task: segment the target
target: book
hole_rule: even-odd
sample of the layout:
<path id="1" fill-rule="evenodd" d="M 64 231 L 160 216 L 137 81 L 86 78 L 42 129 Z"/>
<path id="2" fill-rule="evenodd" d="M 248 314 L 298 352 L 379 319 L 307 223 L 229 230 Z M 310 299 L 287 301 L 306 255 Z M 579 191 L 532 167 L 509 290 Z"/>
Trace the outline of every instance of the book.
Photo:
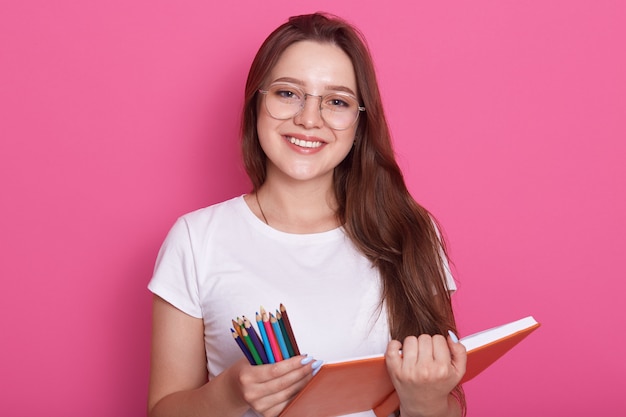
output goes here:
<path id="1" fill-rule="evenodd" d="M 387 371 L 383 354 L 332 362 L 322 365 L 319 371 L 287 406 L 279 417 L 332 417 L 364 411 L 373 410 L 377 417 L 387 417 L 399 408 L 399 400 Z M 469 381 L 491 365 L 541 325 L 531 316 L 476 333 L 459 340 L 465 346 L 468 354 L 466 371 L 461 383 Z"/>

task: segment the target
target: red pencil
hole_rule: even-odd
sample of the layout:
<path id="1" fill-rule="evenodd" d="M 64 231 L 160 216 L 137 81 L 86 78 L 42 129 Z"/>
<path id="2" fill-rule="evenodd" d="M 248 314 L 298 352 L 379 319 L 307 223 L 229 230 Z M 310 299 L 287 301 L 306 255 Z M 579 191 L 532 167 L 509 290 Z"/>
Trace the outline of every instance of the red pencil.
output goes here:
<path id="1" fill-rule="evenodd" d="M 269 316 L 265 311 L 263 307 L 261 307 L 261 311 L 263 324 L 267 334 L 275 361 L 277 362 L 284 360 L 279 347 L 277 339 L 271 324 L 269 320 Z"/>

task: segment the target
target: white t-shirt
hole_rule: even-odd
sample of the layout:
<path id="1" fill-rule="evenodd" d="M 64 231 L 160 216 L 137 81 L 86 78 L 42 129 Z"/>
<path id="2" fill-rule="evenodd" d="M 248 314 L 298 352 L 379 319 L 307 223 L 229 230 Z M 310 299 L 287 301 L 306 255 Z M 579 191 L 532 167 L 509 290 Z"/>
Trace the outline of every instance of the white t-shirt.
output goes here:
<path id="1" fill-rule="evenodd" d="M 291 234 L 275 230 L 258 219 L 247 205 L 242 195 L 230 200 L 186 214 L 177 220 L 164 242 L 159 253 L 153 277 L 148 287 L 151 291 L 190 316 L 203 319 L 208 374 L 210 380 L 243 356 L 231 335 L 232 319 L 246 315 L 256 326 L 254 318 L 261 306 L 274 313 L 281 303 L 285 305 L 301 353 L 326 361 L 384 353 L 390 338 L 385 309 L 379 305 L 381 292 L 379 272 L 355 247 L 341 228 L 314 234 Z M 454 289 L 454 280 L 448 276 L 448 287 Z M 372 411 L 354 416 L 373 416 Z M 250 410 L 245 417 L 257 415 Z"/>

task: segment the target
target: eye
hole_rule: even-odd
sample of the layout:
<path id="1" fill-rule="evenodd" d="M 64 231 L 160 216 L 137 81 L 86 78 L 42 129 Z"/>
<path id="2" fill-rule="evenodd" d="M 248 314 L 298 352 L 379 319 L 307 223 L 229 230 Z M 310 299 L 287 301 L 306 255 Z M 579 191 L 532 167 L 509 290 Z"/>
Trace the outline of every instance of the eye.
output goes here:
<path id="1" fill-rule="evenodd" d="M 295 93 L 291 91 L 287 90 L 277 90 L 276 93 L 279 97 L 286 98 L 291 98 L 295 96 Z"/>
<path id="2" fill-rule="evenodd" d="M 324 101 L 324 106 L 330 109 L 337 111 L 341 111 L 348 110 L 352 109 L 356 107 L 356 102 L 352 98 L 348 96 L 336 95 L 331 95 L 326 97 Z"/>
<path id="3" fill-rule="evenodd" d="M 281 85 L 279 86 L 274 86 L 272 89 L 273 95 L 279 99 L 285 101 L 300 101 L 302 94 L 296 89 L 292 87 L 288 86 Z"/>

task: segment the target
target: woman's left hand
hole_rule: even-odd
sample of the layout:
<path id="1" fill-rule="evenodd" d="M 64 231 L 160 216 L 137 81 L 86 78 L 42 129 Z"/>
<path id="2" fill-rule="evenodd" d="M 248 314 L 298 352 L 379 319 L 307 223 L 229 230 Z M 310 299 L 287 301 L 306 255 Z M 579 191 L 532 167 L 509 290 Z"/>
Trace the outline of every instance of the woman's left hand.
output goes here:
<path id="1" fill-rule="evenodd" d="M 418 337 L 410 336 L 404 339 L 404 343 L 394 340 L 389 343 L 385 355 L 388 372 L 400 399 L 401 407 L 401 413 L 402 417 L 433 416 L 445 416 L 457 414 L 459 410 L 454 399 L 451 400 L 450 393 L 460 382 L 465 372 L 467 356 L 465 347 L 460 343 L 453 341 L 450 336 L 446 337 L 439 335 L 432 336 L 425 334 Z"/>

